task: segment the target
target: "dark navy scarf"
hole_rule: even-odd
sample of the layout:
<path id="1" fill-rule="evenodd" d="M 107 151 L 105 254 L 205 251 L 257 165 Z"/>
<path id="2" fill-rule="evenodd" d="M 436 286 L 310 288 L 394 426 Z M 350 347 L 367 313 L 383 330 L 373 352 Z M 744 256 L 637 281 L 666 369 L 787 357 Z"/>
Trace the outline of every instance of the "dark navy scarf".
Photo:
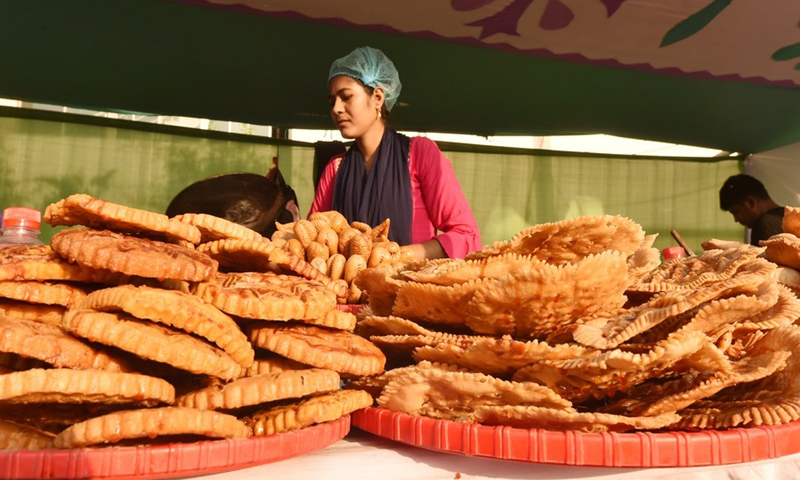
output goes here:
<path id="1" fill-rule="evenodd" d="M 412 208 L 411 182 L 408 159 L 410 147 L 410 138 L 391 129 L 386 128 L 370 172 L 366 173 L 362 154 L 355 143 L 349 148 L 339 167 L 335 182 L 333 194 L 333 209 L 342 213 L 349 222 L 359 221 L 374 227 L 390 218 L 389 239 L 401 245 L 411 244 Z"/>

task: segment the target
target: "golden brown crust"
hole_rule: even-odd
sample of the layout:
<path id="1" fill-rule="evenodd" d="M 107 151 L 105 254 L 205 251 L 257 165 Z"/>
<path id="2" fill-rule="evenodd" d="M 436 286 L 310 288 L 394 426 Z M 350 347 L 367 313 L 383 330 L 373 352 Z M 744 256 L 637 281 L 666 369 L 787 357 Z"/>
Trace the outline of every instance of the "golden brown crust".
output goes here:
<path id="1" fill-rule="evenodd" d="M 53 441 L 55 448 L 78 448 L 95 445 L 111 444 L 130 439 L 151 439 L 162 436 L 181 435 L 193 435 L 212 438 L 245 438 L 249 436 L 249 428 L 234 416 L 218 412 L 176 407 L 163 407 L 161 408 L 132 410 L 116 412 L 97 417 L 75 424 L 58 434 Z"/>
<path id="2" fill-rule="evenodd" d="M 371 406 L 373 402 L 369 393 L 359 390 L 341 390 L 335 392 L 314 396 L 289 405 L 279 406 L 257 412 L 242 419 L 250 428 L 254 436 L 271 435 L 299 429 L 318 424 L 336 420 L 357 410 Z"/>
<path id="3" fill-rule="evenodd" d="M 383 388 L 381 396 L 376 400 L 379 406 L 395 411 L 457 421 L 471 421 L 474 410 L 479 407 L 514 405 L 534 406 L 572 410 L 572 404 L 547 387 L 531 382 L 521 382 L 505 381 L 491 376 L 478 373 L 448 370 L 436 368 L 424 368 L 406 372 L 402 375 L 397 375 Z"/>
<path id="4" fill-rule="evenodd" d="M 106 230 L 96 230 L 85 228 L 74 228 L 57 232 L 51 239 L 51 245 L 54 251 L 70 262 L 74 262 L 89 268 L 102 269 L 149 278 L 180 280 L 199 282 L 209 278 L 217 271 L 218 263 L 206 255 L 185 247 L 123 234 Z"/>
<path id="5" fill-rule="evenodd" d="M 60 326 L 62 318 L 67 309 L 59 305 L 33 304 L 28 302 L 6 299 L 0 299 L 0 316 L 27 320 L 52 325 Z"/>
<path id="6" fill-rule="evenodd" d="M 337 303 L 335 294 L 324 286 L 301 277 L 268 273 L 253 273 L 241 273 L 217 274 L 213 280 L 195 285 L 193 293 L 207 302 L 229 314 L 251 319 L 269 320 L 314 319 L 322 317 L 335 308 Z"/>
<path id="7" fill-rule="evenodd" d="M 271 373 L 286 371 L 307 369 L 312 368 L 310 365 L 303 364 L 278 355 L 271 352 L 262 351 L 249 367 L 242 373 L 242 377 L 248 377 Z"/>
<path id="8" fill-rule="evenodd" d="M 95 291 L 91 293 L 77 305 L 75 309 L 91 309 L 101 311 L 123 311 L 140 319 L 146 319 L 171 326 L 202 337 L 216 344 L 230 355 L 245 368 L 253 362 L 254 351 L 247 338 L 233 319 L 215 307 L 190 294 L 174 290 L 165 290 L 142 286 L 123 285 Z"/>
<path id="9" fill-rule="evenodd" d="M 173 217 L 174 219 L 197 227 L 201 234 L 200 244 L 221 239 L 247 239 L 254 240 L 264 238 L 257 232 L 244 226 L 213 215 L 202 213 L 184 213 Z"/>
<path id="10" fill-rule="evenodd" d="M 112 203 L 86 194 L 74 194 L 46 207 L 43 218 L 50 226 L 75 226 L 80 225 L 101 230 L 106 229 L 118 232 L 134 234 L 166 239 L 174 241 L 182 240 L 197 244 L 201 238 L 200 232 L 195 226 L 172 219 L 163 214 Z"/>
<path id="11" fill-rule="evenodd" d="M 565 410 L 532 406 L 489 406 L 476 408 L 475 417 L 478 422 L 489 425 L 504 425 L 519 428 L 540 428 L 550 430 L 573 430 L 596 433 L 610 431 L 620 432 L 634 430 L 655 430 L 669 426 L 677 422 L 681 417 L 675 413 L 668 413 L 657 416 L 630 417 L 619 415 L 589 412 L 577 412 Z"/>
<path id="12" fill-rule="evenodd" d="M 255 240 L 231 239 L 218 240 L 201 245 L 197 248 L 218 261 L 223 269 L 230 272 L 242 271 L 251 272 L 272 272 L 277 270 L 281 271 L 292 272 L 304 278 L 318 282 L 332 289 L 337 296 L 342 297 L 347 294 L 338 283 L 334 282 L 328 277 L 305 261 L 305 253 L 298 255 L 277 247 L 268 239 L 263 238 Z"/>
<path id="13" fill-rule="evenodd" d="M 57 368 L 86 369 L 94 369 L 115 372 L 132 372 L 132 366 L 124 360 L 115 357 L 89 344 L 81 339 L 76 338 L 57 326 L 20 319 L 13 319 L 0 317 L 0 352 L 17 354 L 23 357 L 36 359 L 47 363 Z"/>
<path id="14" fill-rule="evenodd" d="M 63 327 L 75 335 L 92 341 L 110 345 L 144 358 L 171 365 L 176 368 L 198 374 L 204 374 L 230 380 L 240 376 L 242 368 L 229 354 L 196 337 L 152 322 L 139 320 L 126 314 L 117 314 L 86 310 L 68 310 L 63 319 Z"/>
<path id="15" fill-rule="evenodd" d="M 0 375 L 0 400 L 4 402 L 29 404 L 38 403 L 67 403 L 134 404 L 148 406 L 173 403 L 175 396 L 174 387 L 163 379 L 134 373 L 123 373 L 94 370 L 50 369 L 34 369 Z"/>
<path id="16" fill-rule="evenodd" d="M 800 236 L 800 207 L 786 206 L 784 209 L 784 215 L 782 221 L 782 232 L 790 234 L 797 236 Z"/>
<path id="17" fill-rule="evenodd" d="M 29 246 L 22 245 L 0 249 L 0 281 L 18 281 L 35 280 L 39 281 L 52 280 L 60 280 L 94 283 L 121 284 L 129 281 L 129 277 L 123 274 L 102 269 L 97 269 L 67 262 L 48 245 L 37 245 Z"/>
<path id="18" fill-rule="evenodd" d="M 6 420 L 0 419 L 0 451 L 5 450 L 40 450 L 53 448 L 54 434 L 26 425 L 16 423 Z"/>
<path id="19" fill-rule="evenodd" d="M 35 304 L 59 305 L 64 307 L 68 307 L 79 301 L 86 296 L 87 290 L 75 284 L 61 283 L 42 281 L 26 281 L 22 282 L 8 281 L 0 281 L 0 297 L 28 302 Z"/>
<path id="20" fill-rule="evenodd" d="M 368 340 L 346 331 L 331 330 L 308 325 L 274 325 L 272 326 L 259 326 L 251 329 L 250 338 L 253 344 L 299 362 L 317 367 L 353 375 L 373 375 L 383 372 L 386 361 L 386 357 L 381 350 Z"/>
<path id="21" fill-rule="evenodd" d="M 291 398 L 299 398 L 319 393 L 339 390 L 340 376 L 334 371 L 315 368 L 296 371 L 283 371 L 248 377 L 244 377 L 224 385 L 216 385 L 188 393 L 176 399 L 176 405 L 201 409 L 234 409 L 266 403 Z"/>
<path id="22" fill-rule="evenodd" d="M 793 234 L 785 233 L 773 235 L 773 236 L 766 240 L 759 241 L 761 246 L 766 248 L 765 257 L 770 261 L 779 265 L 796 269 L 800 269 L 800 239 Z"/>
<path id="23" fill-rule="evenodd" d="M 636 251 L 643 244 L 645 235 L 641 226 L 632 220 L 623 216 L 602 215 L 598 216 L 583 216 L 554 222 L 535 225 L 519 232 L 510 241 L 498 242 L 479 251 L 468 254 L 465 258 L 469 260 L 510 253 L 529 255 L 554 265 L 561 265 L 575 262 L 583 258 L 606 251 L 619 251 L 626 257 Z"/>

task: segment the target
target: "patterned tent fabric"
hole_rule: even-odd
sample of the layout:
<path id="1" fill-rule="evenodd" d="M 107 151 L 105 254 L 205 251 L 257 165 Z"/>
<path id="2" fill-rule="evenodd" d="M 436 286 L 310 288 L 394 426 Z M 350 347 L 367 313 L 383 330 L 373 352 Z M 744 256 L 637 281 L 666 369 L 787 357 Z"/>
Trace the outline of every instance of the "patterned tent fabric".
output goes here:
<path id="1" fill-rule="evenodd" d="M 267 2 L 259 0 L 197 0 L 209 4 L 244 7 L 272 15 L 302 17 L 318 21 L 367 29 L 387 30 L 406 35 L 460 42 L 528 54 L 671 73 L 794 86 L 800 86 L 800 2 L 793 0 L 750 1 L 714 0 L 663 1 L 659 0 L 456 0 L 441 1 L 421 0 L 348 0 L 332 2 L 328 0 L 275 0 Z"/>

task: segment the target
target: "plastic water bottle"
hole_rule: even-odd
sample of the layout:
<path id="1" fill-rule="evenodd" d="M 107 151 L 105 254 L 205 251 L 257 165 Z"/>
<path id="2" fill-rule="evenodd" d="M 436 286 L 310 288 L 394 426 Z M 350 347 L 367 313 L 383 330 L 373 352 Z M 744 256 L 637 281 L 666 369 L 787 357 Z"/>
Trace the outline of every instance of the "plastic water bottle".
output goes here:
<path id="1" fill-rule="evenodd" d="M 2 234 L 0 237 L 0 248 L 6 248 L 18 245 L 39 245 L 44 244 L 39 238 L 41 223 L 41 212 L 33 208 L 21 207 L 10 207 L 3 210 L 2 223 Z"/>

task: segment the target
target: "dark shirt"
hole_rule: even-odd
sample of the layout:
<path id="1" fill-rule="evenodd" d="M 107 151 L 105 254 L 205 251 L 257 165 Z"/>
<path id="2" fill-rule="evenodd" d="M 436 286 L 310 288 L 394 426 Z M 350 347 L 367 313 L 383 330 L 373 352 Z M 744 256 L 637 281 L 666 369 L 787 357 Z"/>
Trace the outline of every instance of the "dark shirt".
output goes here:
<path id="1" fill-rule="evenodd" d="M 751 245 L 758 246 L 761 240 L 765 240 L 774 235 L 783 233 L 782 224 L 785 208 L 783 207 L 777 207 L 772 209 L 756 221 L 751 231 L 750 242 Z"/>

